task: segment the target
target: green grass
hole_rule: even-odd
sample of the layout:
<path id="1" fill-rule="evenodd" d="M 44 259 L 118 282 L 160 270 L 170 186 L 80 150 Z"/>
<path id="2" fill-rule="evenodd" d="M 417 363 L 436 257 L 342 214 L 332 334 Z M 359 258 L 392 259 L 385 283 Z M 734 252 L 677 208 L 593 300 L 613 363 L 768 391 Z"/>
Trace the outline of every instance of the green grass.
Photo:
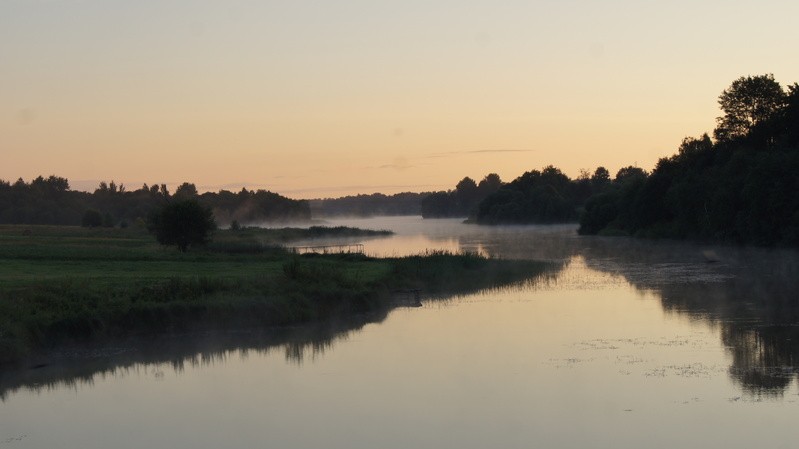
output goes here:
<path id="1" fill-rule="evenodd" d="M 377 259 L 355 254 L 294 256 L 277 247 L 277 243 L 299 238 L 324 235 L 324 229 L 288 231 L 252 229 L 216 232 L 214 245 L 184 253 L 157 245 L 152 237 L 140 229 L 94 229 L 42 226 L 0 226 L 0 362 L 14 361 L 32 353 L 70 342 L 124 337 L 130 334 L 293 324 L 324 319 L 335 315 L 369 312 L 391 307 L 391 292 L 409 288 L 420 289 L 427 293 L 461 292 L 519 281 L 546 270 L 545 263 L 493 260 L 470 254 L 458 255 L 439 253 L 403 258 Z M 332 230 L 334 236 L 353 231 Z"/>

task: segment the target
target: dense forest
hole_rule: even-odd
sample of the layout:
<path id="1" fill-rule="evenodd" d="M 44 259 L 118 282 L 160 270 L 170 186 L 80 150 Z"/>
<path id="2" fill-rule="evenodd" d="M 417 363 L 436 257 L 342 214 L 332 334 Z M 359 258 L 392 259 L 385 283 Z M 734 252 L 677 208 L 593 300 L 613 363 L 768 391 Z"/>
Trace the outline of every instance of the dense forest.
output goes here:
<path id="1" fill-rule="evenodd" d="M 587 200 L 580 222 L 580 234 L 619 234 L 652 237 L 684 238 L 748 244 L 798 246 L 799 242 L 799 117 L 799 86 L 795 83 L 785 89 L 770 75 L 740 77 L 720 95 L 719 102 L 723 115 L 718 117 L 713 139 L 706 134 L 698 138 L 685 138 L 676 154 L 660 159 L 652 173 L 630 179 L 626 182 L 610 184 Z"/>
<path id="2" fill-rule="evenodd" d="M 591 193 L 591 180 L 587 175 L 575 181 L 570 179 L 558 169 L 551 165 L 540 171 L 534 170 L 525 173 L 509 183 L 505 184 L 481 201 L 472 216 L 477 223 L 484 224 L 555 223 L 577 221 L 577 209 Z M 607 170 L 599 168 L 596 175 L 601 177 L 606 175 Z"/>
<path id="3" fill-rule="evenodd" d="M 71 190 L 67 179 L 55 176 L 45 178 L 40 176 L 27 183 L 22 178 L 13 183 L 0 180 L 0 224 L 39 224 L 101 226 L 126 226 L 137 223 L 142 224 L 153 208 L 164 204 L 173 198 L 180 199 L 196 198 L 202 205 L 211 209 L 218 224 L 224 226 L 235 220 L 242 224 L 249 224 L 271 221 L 305 221 L 310 219 L 310 209 L 307 201 L 292 200 L 265 190 L 250 191 L 244 188 L 236 193 L 224 190 L 217 193 L 210 192 L 199 194 L 195 186 L 189 183 L 182 183 L 172 195 L 165 184 L 143 185 L 139 190 L 129 190 L 123 185 L 101 182 L 96 190 L 92 193 Z"/>
<path id="4" fill-rule="evenodd" d="M 457 183 L 455 189 L 444 192 L 436 192 L 428 195 L 421 201 L 421 214 L 425 218 L 472 217 L 476 211 L 477 205 L 489 195 L 497 191 L 502 186 L 502 181 L 497 174 L 492 173 L 485 176 L 479 184 L 467 176 Z"/>
<path id="5" fill-rule="evenodd" d="M 604 190 L 607 186 L 627 183 L 631 179 L 646 176 L 645 170 L 631 166 L 620 169 L 612 179 L 607 168 L 599 167 L 593 173 L 583 170 L 577 179 L 571 179 L 559 169 L 551 165 L 539 170 L 533 170 L 525 173 L 509 183 L 503 183 L 497 174 L 488 174 L 479 184 L 467 177 L 460 181 L 454 190 L 433 193 L 422 199 L 422 214 L 424 218 L 469 217 L 471 221 L 481 224 L 532 224 L 577 222 L 583 207 L 589 197 Z"/>
<path id="6" fill-rule="evenodd" d="M 707 134 L 683 140 L 676 155 L 661 158 L 651 173 L 631 166 L 620 169 L 613 179 L 605 168 L 599 166 L 593 174 L 584 171 L 573 181 L 554 166 L 528 172 L 506 184 L 480 202 L 472 219 L 481 224 L 548 223 L 580 221 L 580 234 L 629 235 L 649 237 L 680 238 L 746 244 L 799 246 L 799 101 L 799 86 L 795 83 L 785 89 L 769 74 L 737 78 L 718 98 L 722 112 L 712 138 Z"/>
<path id="7" fill-rule="evenodd" d="M 311 212 L 314 218 L 351 216 L 356 217 L 387 216 L 418 215 L 422 213 L 421 206 L 423 198 L 431 193 L 426 192 L 421 193 L 404 192 L 392 195 L 387 195 L 379 193 L 348 196 L 337 198 L 315 199 L 309 201 Z"/>

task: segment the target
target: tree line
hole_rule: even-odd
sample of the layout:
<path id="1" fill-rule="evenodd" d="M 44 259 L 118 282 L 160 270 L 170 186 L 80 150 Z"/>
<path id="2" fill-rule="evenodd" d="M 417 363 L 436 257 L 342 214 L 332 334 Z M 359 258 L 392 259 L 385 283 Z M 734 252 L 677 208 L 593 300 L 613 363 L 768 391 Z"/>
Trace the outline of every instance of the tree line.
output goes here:
<path id="1" fill-rule="evenodd" d="M 266 190 L 250 190 L 243 188 L 238 192 L 226 191 L 199 193 L 195 185 L 187 182 L 182 184 L 172 194 L 165 184 L 144 185 L 137 190 L 129 190 L 122 184 L 101 182 L 93 193 L 71 190 L 67 179 L 53 175 L 46 178 L 41 176 L 27 182 L 19 178 L 14 184 L 0 179 L 0 224 L 37 224 L 124 227 L 134 224 L 144 225 L 150 212 L 172 201 L 192 199 L 212 211 L 216 222 L 224 226 L 234 222 L 248 224 L 271 221 L 306 221 L 312 218 L 308 201 L 290 199 Z"/>
<path id="2" fill-rule="evenodd" d="M 622 167 L 612 179 L 607 168 L 599 167 L 593 173 L 583 170 L 576 179 L 571 179 L 553 165 L 527 172 L 483 198 L 468 214 L 474 222 L 485 224 L 515 224 L 580 222 L 579 233 L 690 239 L 746 244 L 799 246 L 799 100 L 799 86 L 795 83 L 784 88 L 770 74 L 738 78 L 718 98 L 723 115 L 719 117 L 712 138 L 707 133 L 697 138 L 685 138 L 674 155 L 660 159 L 651 173 L 634 166 Z M 445 194 L 432 194 L 422 202 L 433 203 Z M 460 188 L 446 194 L 455 199 Z"/>
<path id="3" fill-rule="evenodd" d="M 384 216 L 418 215 L 422 214 L 422 201 L 430 192 L 417 193 L 413 192 L 404 192 L 391 195 L 379 193 L 353 195 L 337 198 L 314 199 L 309 201 L 311 212 L 314 217 L 339 217 L 346 216 L 361 217 Z"/>
<path id="4" fill-rule="evenodd" d="M 498 190 L 503 185 L 500 178 L 495 172 L 487 175 L 478 183 L 469 177 L 465 177 L 457 183 L 454 190 L 435 192 L 428 195 L 421 200 L 421 214 L 425 218 L 472 217 L 476 211 L 478 205 L 487 197 Z"/>
<path id="5" fill-rule="evenodd" d="M 583 169 L 577 179 L 571 179 L 558 168 L 551 165 L 539 170 L 532 170 L 507 183 L 503 183 L 500 177 L 493 173 L 486 176 L 479 184 L 468 177 L 463 178 L 453 190 L 431 193 L 422 200 L 422 214 L 424 218 L 465 217 L 478 224 L 537 224 L 577 222 L 583 207 L 588 198 L 611 185 L 624 183 L 633 178 L 646 176 L 645 170 L 631 166 L 620 169 L 613 179 L 606 168 L 600 166 L 592 173 Z"/>
<path id="6" fill-rule="evenodd" d="M 633 179 L 627 183 L 610 186 L 587 200 L 580 222 L 580 234 L 619 234 L 655 237 L 698 239 L 744 244 L 799 246 L 799 117 L 799 86 L 795 83 L 784 89 L 771 74 L 738 78 L 720 95 L 719 102 L 723 115 L 718 118 L 712 139 L 707 133 L 699 137 L 684 139 L 676 154 L 660 159 L 651 174 Z"/>

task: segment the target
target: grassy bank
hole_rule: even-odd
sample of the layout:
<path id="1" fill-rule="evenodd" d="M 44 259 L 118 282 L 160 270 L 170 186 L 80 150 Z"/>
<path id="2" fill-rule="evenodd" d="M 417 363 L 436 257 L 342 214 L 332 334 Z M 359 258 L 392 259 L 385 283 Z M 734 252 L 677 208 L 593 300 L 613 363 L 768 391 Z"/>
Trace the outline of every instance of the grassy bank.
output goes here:
<path id="1" fill-rule="evenodd" d="M 212 246 L 184 253 L 158 246 L 149 235 L 137 229 L 91 229 L 64 227 L 0 226 L 0 361 L 8 362 L 63 344 L 125 337 L 132 334 L 178 332 L 208 329 L 277 326 L 321 320 L 335 315 L 364 313 L 392 307 L 392 292 L 404 289 L 420 289 L 425 293 L 460 292 L 518 281 L 544 271 L 545 265 L 533 262 L 491 260 L 472 255 L 451 255 L 439 253 L 403 258 L 377 259 L 354 254 L 296 256 L 273 245 L 287 241 L 287 232 L 298 239 L 324 236 L 326 230 L 261 230 L 219 231 Z M 333 227 L 332 234 L 344 232 Z"/>

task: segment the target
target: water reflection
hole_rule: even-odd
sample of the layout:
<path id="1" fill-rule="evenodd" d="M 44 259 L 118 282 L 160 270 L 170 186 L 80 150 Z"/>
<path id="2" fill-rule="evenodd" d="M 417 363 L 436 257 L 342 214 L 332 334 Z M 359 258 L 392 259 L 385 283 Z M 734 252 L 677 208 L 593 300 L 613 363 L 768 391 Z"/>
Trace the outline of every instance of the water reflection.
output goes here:
<path id="1" fill-rule="evenodd" d="M 796 362 L 799 355 L 799 302 L 797 298 L 797 284 L 796 261 L 787 260 L 789 265 L 778 265 L 779 261 L 786 259 L 781 253 L 749 258 L 762 268 L 730 267 L 736 276 L 724 282 L 699 284 L 668 284 L 659 289 L 664 308 L 682 313 L 701 315 L 704 319 L 720 326 L 722 341 L 733 357 L 729 375 L 748 392 L 755 394 L 781 394 L 797 376 Z"/>
<path id="2" fill-rule="evenodd" d="M 247 357 L 249 353 L 267 355 L 281 350 L 287 362 L 298 365 L 322 355 L 337 343 L 347 340 L 365 326 L 383 322 L 391 310 L 401 307 L 417 307 L 420 298 L 419 293 L 407 294 L 399 291 L 387 307 L 373 313 L 337 318 L 307 325 L 277 328 L 170 335 L 117 342 L 112 345 L 74 347 L 39 356 L 38 360 L 27 361 L 16 367 L 5 367 L 0 372 L 0 401 L 5 401 L 8 396 L 21 389 L 37 392 L 93 385 L 98 378 L 123 377 L 132 372 L 152 371 L 156 377 L 166 368 L 180 374 L 186 366 L 199 367 L 225 363 L 231 357 Z M 445 303 L 457 295 L 487 293 L 533 285 L 551 280 L 565 264 L 549 264 L 549 272 L 537 274 L 525 280 L 490 286 L 482 289 L 458 288 L 449 295 L 422 293 L 421 299 L 438 301 Z"/>
<path id="3" fill-rule="evenodd" d="M 723 344 L 731 355 L 730 377 L 748 393 L 756 396 L 781 394 L 797 377 L 797 362 L 799 354 L 799 257 L 795 251 L 724 247 L 704 248 L 693 244 L 637 241 L 624 239 L 600 239 L 585 246 L 582 253 L 587 265 L 596 270 L 619 275 L 638 289 L 655 292 L 660 298 L 663 308 L 667 311 L 702 320 L 713 326 L 719 326 Z"/>
<path id="4" fill-rule="evenodd" d="M 624 238 L 580 237 L 572 225 L 486 227 L 461 224 L 458 220 L 436 220 L 429 222 L 406 217 L 397 219 L 353 220 L 349 225 L 365 227 L 383 226 L 398 232 L 396 237 L 366 243 L 367 251 L 379 255 L 400 255 L 420 252 L 425 248 L 472 251 L 496 257 L 544 260 L 583 264 L 592 270 L 606 274 L 603 278 L 581 276 L 579 272 L 547 278 L 552 288 L 578 288 L 591 289 L 618 288 L 621 283 L 627 283 L 642 291 L 655 293 L 660 299 L 664 310 L 706 322 L 709 326 L 719 326 L 723 344 L 731 355 L 730 377 L 748 393 L 755 395 L 780 395 L 799 375 L 799 256 L 796 251 L 712 246 L 681 242 L 650 241 Z M 537 282 L 536 287 L 546 286 L 546 282 Z"/>
<path id="5" fill-rule="evenodd" d="M 574 226 L 533 226 L 485 227 L 461 224 L 458 220 L 423 221 L 417 217 L 363 220 L 339 220 L 332 224 L 375 229 L 393 229 L 397 234 L 389 238 L 359 239 L 368 254 L 395 256 L 420 253 L 432 249 L 473 251 L 496 257 L 545 260 L 559 262 L 554 271 L 522 286 L 512 286 L 512 290 L 620 290 L 632 286 L 643 294 L 657 297 L 664 312 L 718 329 L 722 344 L 730 357 L 728 376 L 740 389 L 754 396 L 780 396 L 794 382 L 799 381 L 799 254 L 791 251 L 706 246 L 688 243 L 656 242 L 622 238 L 577 237 Z M 336 343 L 349 338 L 370 323 L 381 323 L 389 311 L 377 314 L 316 326 L 256 332 L 220 333 L 188 338 L 177 336 L 150 342 L 146 341 L 77 354 L 64 354 L 52 364 L 34 369 L 0 372 L 0 399 L 21 388 L 37 391 L 92 382 L 99 376 L 123 376 L 127 370 L 172 369 L 179 372 L 183 367 L 219 363 L 229 357 L 282 351 L 287 362 L 299 364 L 323 354 Z"/>
<path id="6" fill-rule="evenodd" d="M 720 327 L 722 342 L 732 357 L 729 375 L 745 392 L 757 396 L 782 394 L 799 375 L 799 255 L 794 251 L 751 248 L 709 247 L 679 242 L 658 242 L 598 237 L 576 238 L 566 236 L 543 241 L 531 252 L 542 258 L 570 257 L 573 263 L 578 260 L 592 270 L 607 274 L 608 278 L 584 277 L 571 283 L 571 287 L 596 289 L 613 286 L 614 280 L 620 278 L 641 291 L 654 293 L 659 297 L 664 310 Z M 492 255 L 521 257 L 528 250 L 518 245 L 498 244 L 492 248 Z"/>
<path id="7" fill-rule="evenodd" d="M 95 347 L 76 347 L 48 355 L 40 363 L 29 362 L 17 369 L 0 370 L 0 401 L 21 388 L 35 392 L 92 385 L 97 378 L 122 377 L 132 372 L 152 371 L 156 377 L 166 368 L 180 374 L 187 367 L 207 366 L 224 363 L 229 357 L 247 357 L 250 352 L 265 355 L 277 351 L 283 351 L 286 361 L 297 365 L 322 354 L 337 342 L 346 340 L 369 324 L 382 322 L 388 316 L 388 309 L 372 314 L 367 314 L 310 325 L 259 330 L 228 331 L 186 335 L 173 335 L 150 339 L 144 338 Z"/>

